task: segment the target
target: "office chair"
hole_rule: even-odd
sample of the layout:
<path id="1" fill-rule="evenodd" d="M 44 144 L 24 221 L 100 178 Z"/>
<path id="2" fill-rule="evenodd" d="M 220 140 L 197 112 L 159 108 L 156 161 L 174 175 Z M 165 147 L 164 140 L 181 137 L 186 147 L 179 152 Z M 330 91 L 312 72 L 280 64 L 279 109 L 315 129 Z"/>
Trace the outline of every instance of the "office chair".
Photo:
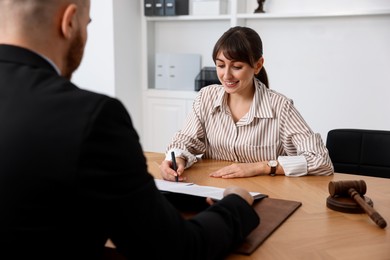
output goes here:
<path id="1" fill-rule="evenodd" d="M 334 129 L 329 131 L 327 135 L 326 146 L 329 151 L 329 154 L 334 166 L 335 172 L 372 176 L 386 178 L 390 178 L 390 131 L 380 130 L 352 129 Z"/>

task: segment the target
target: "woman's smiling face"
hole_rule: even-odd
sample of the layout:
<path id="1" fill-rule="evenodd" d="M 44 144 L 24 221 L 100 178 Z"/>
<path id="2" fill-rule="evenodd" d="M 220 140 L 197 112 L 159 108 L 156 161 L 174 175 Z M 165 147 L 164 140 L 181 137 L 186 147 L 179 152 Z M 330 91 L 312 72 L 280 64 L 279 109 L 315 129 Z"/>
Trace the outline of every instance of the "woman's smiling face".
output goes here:
<path id="1" fill-rule="evenodd" d="M 230 60 L 225 57 L 222 51 L 220 51 L 216 59 L 216 68 L 218 77 L 226 92 L 229 93 L 236 93 L 244 91 L 253 86 L 253 82 L 254 76 L 259 70 L 258 68 L 253 68 L 247 63 L 239 61 Z"/>

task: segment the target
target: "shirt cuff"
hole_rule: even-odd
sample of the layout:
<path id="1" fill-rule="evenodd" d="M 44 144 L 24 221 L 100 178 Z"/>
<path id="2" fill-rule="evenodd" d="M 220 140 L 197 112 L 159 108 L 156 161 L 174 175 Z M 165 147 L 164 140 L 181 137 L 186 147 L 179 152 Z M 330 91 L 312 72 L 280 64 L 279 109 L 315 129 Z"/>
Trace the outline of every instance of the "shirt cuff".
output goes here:
<path id="1" fill-rule="evenodd" d="M 171 154 L 172 150 L 175 154 L 175 157 L 180 157 L 186 160 L 186 162 L 185 169 L 186 169 L 192 166 L 197 160 L 196 156 L 195 156 L 188 152 L 180 149 L 170 149 L 166 154 L 165 160 L 171 161 Z"/>
<path id="2" fill-rule="evenodd" d="M 286 176 L 297 177 L 307 175 L 308 171 L 307 170 L 307 162 L 304 156 L 279 156 L 278 159 L 279 164 L 283 167 Z"/>

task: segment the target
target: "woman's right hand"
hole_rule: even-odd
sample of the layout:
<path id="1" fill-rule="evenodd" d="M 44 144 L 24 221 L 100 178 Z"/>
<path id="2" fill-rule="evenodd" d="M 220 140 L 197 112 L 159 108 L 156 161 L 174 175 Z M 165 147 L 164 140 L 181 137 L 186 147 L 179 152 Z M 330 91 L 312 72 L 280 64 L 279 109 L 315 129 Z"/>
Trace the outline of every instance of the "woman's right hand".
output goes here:
<path id="1" fill-rule="evenodd" d="M 176 158 L 177 171 L 176 172 L 173 170 L 172 161 L 168 160 L 164 160 L 160 165 L 160 169 L 161 175 L 164 180 L 172 181 L 176 181 L 176 175 L 178 175 L 178 180 L 181 181 L 185 181 L 186 178 L 182 175 L 184 171 L 186 162 L 183 158 L 177 157 Z"/>

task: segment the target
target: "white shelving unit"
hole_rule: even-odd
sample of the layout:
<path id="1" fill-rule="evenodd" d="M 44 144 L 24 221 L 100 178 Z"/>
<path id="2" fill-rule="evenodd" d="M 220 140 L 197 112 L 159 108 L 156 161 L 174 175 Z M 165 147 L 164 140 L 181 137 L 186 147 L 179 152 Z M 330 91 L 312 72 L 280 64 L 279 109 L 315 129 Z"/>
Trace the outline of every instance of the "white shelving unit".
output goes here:
<path id="1" fill-rule="evenodd" d="M 258 5 L 253 5 L 254 0 L 229 0 L 230 14 L 211 16 L 197 16 L 193 15 L 177 16 L 164 16 L 158 17 L 144 16 L 143 4 L 141 4 L 142 22 L 142 67 L 143 111 L 143 131 L 141 137 L 144 150 L 149 151 L 164 152 L 174 133 L 181 128 L 185 118 L 197 93 L 193 91 L 180 91 L 160 90 L 154 88 L 154 54 L 160 52 L 185 53 L 199 53 L 202 57 L 202 66 L 214 66 L 211 56 L 212 49 L 217 39 L 230 27 L 238 25 L 249 26 L 262 32 L 264 44 L 271 47 L 279 42 L 278 35 L 271 33 L 272 26 L 286 26 L 289 31 L 288 25 L 298 20 L 301 26 L 305 23 L 312 23 L 316 25 L 315 20 L 322 19 L 341 19 L 372 16 L 383 17 L 387 19 L 390 13 L 390 9 L 342 11 L 310 12 L 272 13 L 254 14 L 252 10 Z M 269 74 L 275 73 L 276 68 L 271 73 L 266 65 Z M 274 76 L 271 81 L 271 85 L 276 81 Z"/>

